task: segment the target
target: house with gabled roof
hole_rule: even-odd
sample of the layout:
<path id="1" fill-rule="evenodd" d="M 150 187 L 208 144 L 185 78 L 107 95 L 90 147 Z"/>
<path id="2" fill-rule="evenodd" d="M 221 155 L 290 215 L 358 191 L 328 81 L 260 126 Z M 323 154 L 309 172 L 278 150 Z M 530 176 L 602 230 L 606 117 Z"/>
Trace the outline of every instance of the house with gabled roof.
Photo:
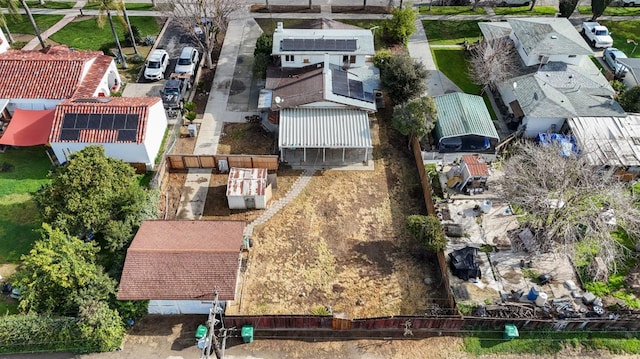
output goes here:
<path id="1" fill-rule="evenodd" d="M 279 59 L 282 67 L 303 67 L 325 62 L 325 55 L 328 55 L 329 63 L 347 68 L 364 66 L 367 57 L 375 55 L 373 33 L 369 30 L 333 21 L 328 27 L 325 20 L 319 24 L 322 28 L 306 29 L 285 29 L 282 22 L 278 22 L 273 35 L 272 55 Z"/>
<path id="2" fill-rule="evenodd" d="M 436 96 L 434 99 L 438 113 L 438 119 L 435 124 L 435 131 L 439 152 L 458 152 L 491 153 L 495 151 L 495 147 L 500 139 L 487 108 L 482 97 L 464 93 L 457 92 Z"/>
<path id="3" fill-rule="evenodd" d="M 122 160 L 147 170 L 153 169 L 155 159 L 159 152 L 168 122 L 161 99 L 157 97 L 133 98 L 111 97 L 95 97 L 91 98 L 78 98 L 64 101 L 56 106 L 49 137 L 49 143 L 59 162 L 64 163 L 71 153 L 79 151 L 90 145 L 101 145 L 104 149 L 107 156 Z"/>
<path id="4" fill-rule="evenodd" d="M 242 249 L 244 221 L 203 221 L 179 220 L 165 221 L 143 221 L 127 251 L 117 296 L 117 300 L 149 300 L 148 310 L 149 314 L 208 314 L 214 299 L 214 290 L 216 290 L 221 301 L 231 301 L 236 299 L 238 277 L 240 270 L 240 254 Z"/>
<path id="5" fill-rule="evenodd" d="M 519 18 L 508 19 L 506 23 L 482 22 L 479 26 L 485 39 L 491 44 L 494 40 L 507 38 L 513 41 L 523 67 L 520 73 L 511 78 L 496 85 L 499 96 L 508 111 L 520 125 L 525 137 L 534 138 L 541 132 L 559 132 L 568 118 L 589 116 L 600 117 L 626 117 L 625 111 L 614 100 L 615 92 L 607 80 L 589 58 L 592 53 L 591 49 L 569 21 L 564 18 Z"/>
<path id="6" fill-rule="evenodd" d="M 277 127 L 281 160 L 292 164 L 305 166 L 312 157 L 314 165 L 339 165 L 356 162 L 370 164 L 372 149 L 369 125 L 369 114 L 377 111 L 375 98 L 379 85 L 379 70 L 368 60 L 375 53 L 372 30 L 367 30 L 330 20 L 315 20 L 314 29 L 284 29 L 280 22 L 274 36 L 272 54 L 280 58 L 280 66 L 268 68 L 265 89 L 261 91 L 258 107 L 268 112 L 268 128 Z"/>
<path id="7" fill-rule="evenodd" d="M 0 99 L 6 100 L 7 108 L 11 113 L 17 108 L 28 110 L 49 110 L 54 108 L 57 103 L 70 98 L 103 97 L 109 97 L 111 91 L 117 91 L 122 83 L 113 58 L 98 51 L 83 51 L 71 49 L 64 45 L 60 45 L 38 50 L 9 50 L 0 54 Z"/>

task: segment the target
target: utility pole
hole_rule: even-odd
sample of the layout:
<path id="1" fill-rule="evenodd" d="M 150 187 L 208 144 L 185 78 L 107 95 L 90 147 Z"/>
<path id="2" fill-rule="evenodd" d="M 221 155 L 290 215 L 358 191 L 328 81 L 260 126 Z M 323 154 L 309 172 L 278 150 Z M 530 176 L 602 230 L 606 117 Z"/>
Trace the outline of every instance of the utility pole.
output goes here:
<path id="1" fill-rule="evenodd" d="M 212 308 L 210 310 L 208 319 L 207 324 L 209 328 L 208 334 L 208 338 L 204 345 L 202 350 L 201 357 L 202 358 L 210 359 L 212 348 L 217 359 L 223 359 L 223 355 L 220 351 L 220 345 L 217 337 L 215 333 L 215 326 L 219 323 L 223 324 L 221 330 L 226 337 L 226 331 L 224 328 L 224 324 L 222 320 L 222 311 L 219 304 L 218 294 L 218 290 L 214 288 L 214 300 Z M 215 318 L 220 314 L 220 319 Z"/>

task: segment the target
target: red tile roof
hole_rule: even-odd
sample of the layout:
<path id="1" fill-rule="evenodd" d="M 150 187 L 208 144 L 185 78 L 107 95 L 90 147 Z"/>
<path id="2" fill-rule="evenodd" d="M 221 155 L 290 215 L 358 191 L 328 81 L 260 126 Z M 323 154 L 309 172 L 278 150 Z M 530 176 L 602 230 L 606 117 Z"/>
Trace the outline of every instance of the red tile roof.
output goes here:
<path id="1" fill-rule="evenodd" d="M 144 221 L 138 231 L 127 252 L 117 297 L 121 300 L 210 300 L 214 298 L 213 289 L 217 287 L 220 300 L 235 300 L 235 292 L 240 262 L 239 257 L 242 244 L 244 222 L 240 221 Z"/>
<path id="2" fill-rule="evenodd" d="M 468 168 L 471 176 L 489 177 L 488 167 L 486 163 L 479 155 L 462 155 L 462 159 Z"/>
<path id="3" fill-rule="evenodd" d="M 0 55 L 0 98 L 66 99 L 73 97 L 78 90 L 81 96 L 92 96 L 113 59 L 99 51 L 81 51 L 71 50 L 65 46 L 56 46 L 40 50 L 10 50 Z M 89 65 L 87 74 L 83 76 L 83 70 Z"/>
<path id="4" fill-rule="evenodd" d="M 77 141 L 60 140 L 60 138 L 64 115 L 70 113 L 95 114 L 137 114 L 139 117 L 136 140 L 138 144 L 144 141 L 149 114 L 149 107 L 161 101 L 159 97 L 142 97 L 138 98 L 126 97 L 103 97 L 92 99 L 97 102 L 81 102 L 85 99 L 66 100 L 60 103 L 56 106 L 54 120 L 49 138 L 49 142 L 69 142 L 92 143 L 107 143 L 128 142 L 130 141 L 117 141 L 118 131 L 110 129 L 85 129 L 80 131 L 80 135 Z"/>

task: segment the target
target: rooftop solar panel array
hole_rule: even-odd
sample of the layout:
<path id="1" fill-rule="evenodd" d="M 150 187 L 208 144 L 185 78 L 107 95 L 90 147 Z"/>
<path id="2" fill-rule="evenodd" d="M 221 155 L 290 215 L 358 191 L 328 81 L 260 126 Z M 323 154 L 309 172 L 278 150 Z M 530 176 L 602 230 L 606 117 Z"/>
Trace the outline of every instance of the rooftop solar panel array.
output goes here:
<path id="1" fill-rule="evenodd" d="M 339 51 L 352 52 L 357 49 L 357 39 L 326 39 L 320 38 L 318 39 L 283 39 L 281 42 L 281 51 Z"/>
<path id="2" fill-rule="evenodd" d="M 118 130 L 117 141 L 136 141 L 138 127 L 140 119 L 138 114 L 92 114 L 68 113 L 63 116 L 62 127 L 60 135 L 60 140 L 73 141 L 78 141 L 80 134 L 80 130 L 92 129 L 99 130 Z"/>
<path id="3" fill-rule="evenodd" d="M 343 71 L 333 70 L 332 73 L 332 90 L 334 94 L 369 102 L 373 102 L 373 93 L 365 93 L 362 81 L 354 80 L 348 78 L 347 72 Z"/>

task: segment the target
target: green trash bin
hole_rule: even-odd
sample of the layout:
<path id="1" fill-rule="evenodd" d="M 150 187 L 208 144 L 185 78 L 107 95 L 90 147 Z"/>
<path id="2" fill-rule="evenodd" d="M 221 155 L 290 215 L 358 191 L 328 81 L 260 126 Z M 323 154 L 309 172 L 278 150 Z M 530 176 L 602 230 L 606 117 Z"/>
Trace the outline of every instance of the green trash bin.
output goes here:
<path id="1" fill-rule="evenodd" d="M 517 328 L 515 325 L 511 324 L 507 324 L 504 331 L 503 338 L 509 340 L 519 337 L 519 333 Z"/>
<path id="2" fill-rule="evenodd" d="M 249 343 L 253 342 L 254 336 L 254 327 L 251 325 L 243 325 L 241 329 L 241 335 L 244 343 Z"/>
<path id="3" fill-rule="evenodd" d="M 195 335 L 196 339 L 200 339 L 206 336 L 208 330 L 206 326 L 201 324 L 197 328 L 196 333 Z"/>

